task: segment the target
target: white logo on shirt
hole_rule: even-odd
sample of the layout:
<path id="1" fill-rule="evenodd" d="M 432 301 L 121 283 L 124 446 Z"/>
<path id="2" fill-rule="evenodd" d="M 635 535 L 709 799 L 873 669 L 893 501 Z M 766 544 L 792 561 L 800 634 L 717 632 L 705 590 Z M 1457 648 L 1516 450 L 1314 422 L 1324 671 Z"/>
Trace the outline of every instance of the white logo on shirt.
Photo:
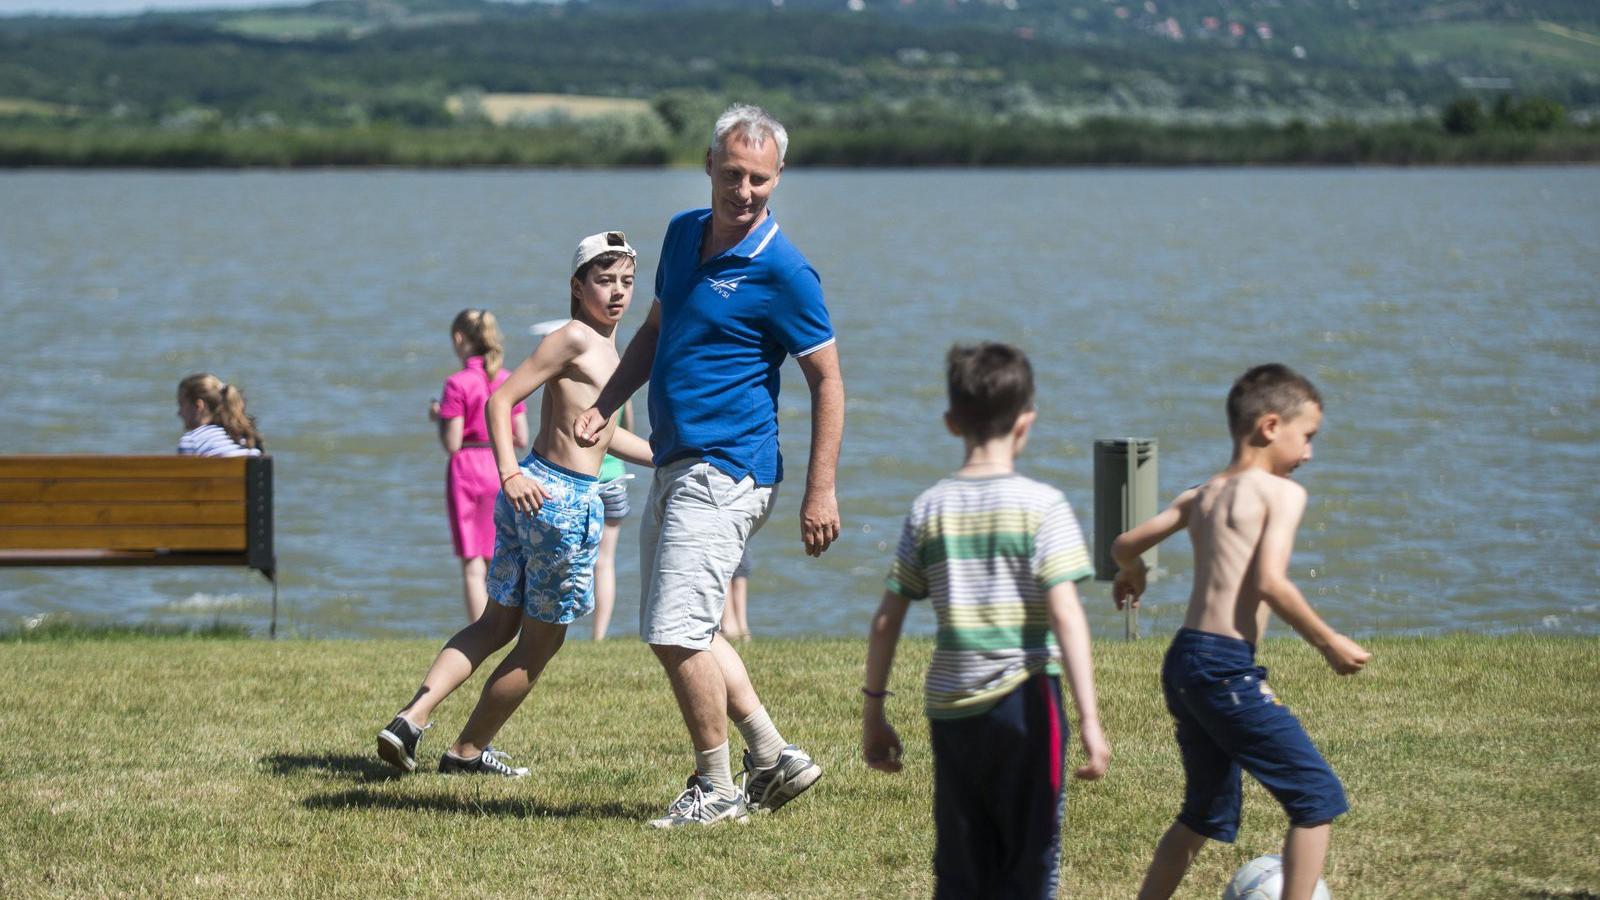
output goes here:
<path id="1" fill-rule="evenodd" d="M 736 291 L 739 285 L 747 276 L 739 276 L 726 279 L 716 279 L 708 277 L 707 279 L 712 289 L 725 299 L 730 297 L 733 292 Z"/>

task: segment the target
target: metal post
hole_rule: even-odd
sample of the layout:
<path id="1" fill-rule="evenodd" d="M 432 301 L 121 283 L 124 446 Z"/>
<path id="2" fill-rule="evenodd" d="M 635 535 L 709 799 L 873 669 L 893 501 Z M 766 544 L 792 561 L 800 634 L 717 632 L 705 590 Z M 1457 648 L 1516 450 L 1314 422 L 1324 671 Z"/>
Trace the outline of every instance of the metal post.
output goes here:
<path id="1" fill-rule="evenodd" d="M 1139 443 L 1136 439 L 1130 437 L 1125 439 L 1127 464 L 1126 468 L 1125 497 L 1123 507 L 1124 514 L 1121 531 L 1127 531 L 1137 523 L 1133 519 L 1135 512 L 1137 462 Z M 1124 609 L 1125 640 L 1131 641 L 1138 639 L 1138 609 L 1130 602 Z"/>
<path id="2" fill-rule="evenodd" d="M 1095 503 L 1094 507 L 1096 579 L 1103 581 L 1112 581 L 1118 568 L 1109 550 L 1117 536 L 1156 514 L 1158 448 L 1155 439 L 1129 438 L 1096 440 L 1094 448 Z M 1138 612 L 1131 607 L 1125 610 L 1125 639 L 1136 640 L 1139 633 Z M 1143 556 L 1144 563 L 1153 570 L 1156 565 L 1157 552 L 1153 549 Z"/>

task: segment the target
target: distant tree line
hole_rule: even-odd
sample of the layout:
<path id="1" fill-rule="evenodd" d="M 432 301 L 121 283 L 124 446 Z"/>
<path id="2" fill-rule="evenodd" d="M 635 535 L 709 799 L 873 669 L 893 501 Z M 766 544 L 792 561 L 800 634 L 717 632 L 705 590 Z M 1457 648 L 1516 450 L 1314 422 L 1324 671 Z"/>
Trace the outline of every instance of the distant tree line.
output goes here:
<path id="1" fill-rule="evenodd" d="M 1041 166 L 1410 165 L 1507 164 L 1533 162 L 1600 162 L 1600 127 L 1487 128 L 1471 133 L 1453 133 L 1434 120 L 1372 126 L 1347 123 L 1214 127 L 1176 126 L 1116 119 L 1096 119 L 1077 124 L 881 118 L 871 122 L 799 116 L 790 118 L 794 136 L 788 158 L 793 165 L 846 167 Z M 434 168 L 518 166 L 589 167 L 696 165 L 705 150 L 709 115 L 690 114 L 680 98 L 656 104 L 654 127 L 641 127 L 620 119 L 511 128 L 486 127 L 412 128 L 391 125 L 324 128 L 191 129 L 29 126 L 0 129 L 0 166 L 137 167 L 280 167 L 400 166 Z"/>
<path id="2" fill-rule="evenodd" d="M 1566 110 L 1560 103 L 1544 97 L 1516 98 L 1502 94 L 1487 111 L 1476 97 L 1462 97 L 1449 102 L 1441 116 L 1441 124 L 1446 131 L 1455 135 L 1472 135 L 1492 129 L 1515 132 L 1549 132 L 1566 124 Z"/>

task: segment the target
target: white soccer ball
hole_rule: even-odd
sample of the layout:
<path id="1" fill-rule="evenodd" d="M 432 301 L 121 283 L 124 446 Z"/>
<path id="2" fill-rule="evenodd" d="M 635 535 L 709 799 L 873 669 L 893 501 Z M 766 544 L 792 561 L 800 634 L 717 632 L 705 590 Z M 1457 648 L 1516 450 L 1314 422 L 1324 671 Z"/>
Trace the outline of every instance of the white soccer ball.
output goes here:
<path id="1" fill-rule="evenodd" d="M 1281 857 L 1277 854 L 1267 854 L 1251 860 L 1238 869 L 1223 893 L 1223 900 L 1280 900 L 1283 886 L 1283 870 Z M 1331 900 L 1331 896 L 1324 882 L 1319 879 L 1313 893 L 1313 900 Z"/>

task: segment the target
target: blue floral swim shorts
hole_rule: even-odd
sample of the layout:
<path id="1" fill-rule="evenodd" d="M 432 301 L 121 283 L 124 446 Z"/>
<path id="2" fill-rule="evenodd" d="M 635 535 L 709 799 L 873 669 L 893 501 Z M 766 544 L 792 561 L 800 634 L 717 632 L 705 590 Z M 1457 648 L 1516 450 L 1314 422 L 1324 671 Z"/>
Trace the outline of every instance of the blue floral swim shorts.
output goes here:
<path id="1" fill-rule="evenodd" d="M 532 452 L 521 463 L 522 473 L 540 484 L 548 497 L 535 515 L 517 512 L 502 491 L 495 504 L 495 549 L 487 574 L 487 588 L 490 599 L 502 605 L 523 608 L 525 615 L 547 624 L 568 624 L 593 611 L 593 572 L 604 523 L 603 508 L 596 479 L 553 464 Z"/>

